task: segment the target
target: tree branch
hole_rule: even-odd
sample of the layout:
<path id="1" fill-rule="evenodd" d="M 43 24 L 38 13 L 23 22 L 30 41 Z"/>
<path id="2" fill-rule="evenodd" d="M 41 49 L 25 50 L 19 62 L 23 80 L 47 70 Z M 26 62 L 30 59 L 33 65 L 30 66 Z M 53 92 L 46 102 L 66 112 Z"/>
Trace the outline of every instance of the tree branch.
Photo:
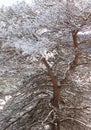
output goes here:
<path id="1" fill-rule="evenodd" d="M 53 92 L 54 90 L 53 96 L 52 105 L 57 108 L 60 106 L 58 104 L 60 92 L 59 90 L 59 87 L 58 87 L 56 79 L 50 67 L 45 58 L 42 58 L 41 62 L 45 65 L 48 71 L 48 72 L 53 84 Z"/>

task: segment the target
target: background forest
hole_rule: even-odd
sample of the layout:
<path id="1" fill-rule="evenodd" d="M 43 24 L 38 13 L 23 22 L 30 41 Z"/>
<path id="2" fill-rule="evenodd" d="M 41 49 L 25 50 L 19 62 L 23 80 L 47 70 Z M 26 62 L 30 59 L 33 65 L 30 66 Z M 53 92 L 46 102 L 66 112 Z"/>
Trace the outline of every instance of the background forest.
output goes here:
<path id="1" fill-rule="evenodd" d="M 24 2 L 14 4 L 13 6 L 0 8 L 0 130 L 91 130 L 91 65 L 91 0 L 84 1 L 86 0 L 34 0 L 34 3 L 30 6 Z"/>

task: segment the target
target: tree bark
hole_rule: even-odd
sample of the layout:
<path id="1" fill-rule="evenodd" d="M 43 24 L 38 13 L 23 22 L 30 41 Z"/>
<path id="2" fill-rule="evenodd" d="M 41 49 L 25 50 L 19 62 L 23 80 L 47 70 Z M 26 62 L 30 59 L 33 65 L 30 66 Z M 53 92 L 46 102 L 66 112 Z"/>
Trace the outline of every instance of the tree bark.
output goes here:
<path id="1" fill-rule="evenodd" d="M 73 32 L 72 30 L 72 35 L 74 47 L 74 49 L 78 48 L 78 43 L 77 34 L 79 30 L 74 30 Z"/>
<path id="2" fill-rule="evenodd" d="M 45 58 L 42 58 L 42 62 L 46 67 L 48 71 L 48 72 L 53 84 L 53 92 L 54 90 L 53 95 L 53 100 L 52 98 L 51 103 L 54 107 L 58 109 L 59 107 L 59 102 L 58 104 L 59 101 L 60 91 L 58 86 L 57 83 L 56 79 L 50 67 Z M 52 124 L 52 129 L 55 130 L 60 130 L 60 119 L 58 117 L 60 116 L 56 117 L 56 118 Z M 59 115 L 58 111 L 57 110 L 56 114 Z M 54 120 L 54 115 L 52 117 Z"/>
<path id="3" fill-rule="evenodd" d="M 57 108 L 60 106 L 58 104 L 59 98 L 60 93 L 59 88 L 57 84 L 57 82 L 53 73 L 50 67 L 45 58 L 42 58 L 42 62 L 46 67 L 48 71 L 48 72 L 53 84 L 53 92 L 54 90 L 53 96 L 52 105 Z"/>

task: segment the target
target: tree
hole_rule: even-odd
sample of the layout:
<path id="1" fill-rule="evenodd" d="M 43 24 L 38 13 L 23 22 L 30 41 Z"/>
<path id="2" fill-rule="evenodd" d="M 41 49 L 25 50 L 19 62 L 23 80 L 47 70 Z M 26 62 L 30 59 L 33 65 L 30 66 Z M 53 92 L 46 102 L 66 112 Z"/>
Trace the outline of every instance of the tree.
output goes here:
<path id="1" fill-rule="evenodd" d="M 72 1 L 68 0 L 67 2 L 56 0 L 47 1 L 39 0 L 36 7 L 31 8 L 23 2 L 18 7 L 17 5 L 13 7 L 3 11 L 4 16 L 1 16 L 1 32 L 2 36 L 7 38 L 6 43 L 8 43 L 9 47 L 5 47 L 5 46 L 1 48 L 1 54 L 6 56 L 3 62 L 1 58 L 0 65 L 8 68 L 6 73 L 9 77 L 11 71 L 13 78 L 18 77 L 20 81 L 17 85 L 18 87 L 16 93 L 12 95 L 12 99 L 7 103 L 1 114 L 0 123 L 0 128 L 3 130 L 11 130 L 16 129 L 21 130 L 25 129 L 26 130 L 46 129 L 57 130 L 63 129 L 72 130 L 90 129 L 90 117 L 86 116 L 88 111 L 90 115 L 90 104 L 86 101 L 90 98 L 90 93 L 88 97 L 87 94 L 91 84 L 89 83 L 91 74 L 89 72 L 91 69 L 90 65 L 91 63 L 91 57 L 89 49 L 90 47 L 89 42 L 85 42 L 86 46 L 85 48 L 83 44 L 78 43 L 78 36 L 81 37 L 78 33 L 84 28 L 90 26 L 90 8 L 88 8 L 89 3 L 88 1 L 85 7 L 80 1 Z M 16 46 L 12 47 L 12 44 L 17 44 L 21 46 Z M 69 39 L 66 38 L 67 34 Z M 2 33 L 4 29 L 5 33 Z M 72 35 L 68 35 L 70 32 Z M 85 99 L 87 95 L 87 99 Z M 63 35 L 66 34 L 66 36 Z"/>
<path id="2" fill-rule="evenodd" d="M 43 11 L 41 17 L 40 15 L 39 24 L 42 24 L 40 25 L 49 29 L 47 30 L 51 30 L 51 33 L 56 31 L 56 33 L 60 32 L 61 30 L 63 34 L 66 30 L 68 32 L 66 33 L 71 33 L 72 35 L 73 42 L 74 44 L 74 48 L 77 48 L 78 46 L 77 35 L 82 29 L 83 28 L 87 26 L 90 26 L 91 11 L 90 8 L 91 3 L 89 2 L 84 1 L 80 1 L 72 0 L 74 1 L 68 0 L 66 2 L 62 1 L 55 0 L 53 1 L 48 2 L 46 1 L 41 1 L 43 2 L 40 1 L 39 3 L 40 7 L 42 5 L 44 9 L 47 8 L 49 9 Z M 44 22 L 45 21 L 47 22 Z"/>

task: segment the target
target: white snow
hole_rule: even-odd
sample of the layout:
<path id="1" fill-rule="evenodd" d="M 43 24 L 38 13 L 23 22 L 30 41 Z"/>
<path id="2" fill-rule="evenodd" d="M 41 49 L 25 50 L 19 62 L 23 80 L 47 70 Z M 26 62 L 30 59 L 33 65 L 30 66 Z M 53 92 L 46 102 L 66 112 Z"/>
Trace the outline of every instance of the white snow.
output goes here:
<path id="1" fill-rule="evenodd" d="M 24 1 L 30 5 L 32 5 L 33 1 L 34 0 L 1 0 L 0 3 L 0 7 L 3 6 L 10 6 L 16 3 L 16 2 L 20 2 Z"/>

